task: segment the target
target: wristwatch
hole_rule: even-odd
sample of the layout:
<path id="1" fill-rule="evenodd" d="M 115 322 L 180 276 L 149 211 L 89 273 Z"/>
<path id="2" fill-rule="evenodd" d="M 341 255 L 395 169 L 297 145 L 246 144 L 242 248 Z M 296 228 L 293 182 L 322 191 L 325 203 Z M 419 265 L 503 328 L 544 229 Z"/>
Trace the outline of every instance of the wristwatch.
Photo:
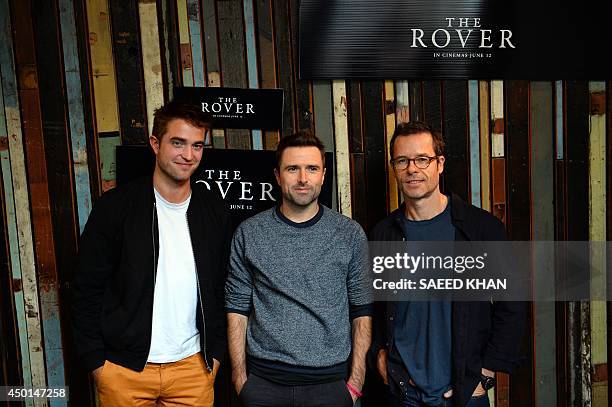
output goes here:
<path id="1" fill-rule="evenodd" d="M 492 377 L 481 374 L 481 384 L 484 389 L 488 391 L 490 389 L 494 387 L 496 383 L 496 380 L 494 376 Z"/>

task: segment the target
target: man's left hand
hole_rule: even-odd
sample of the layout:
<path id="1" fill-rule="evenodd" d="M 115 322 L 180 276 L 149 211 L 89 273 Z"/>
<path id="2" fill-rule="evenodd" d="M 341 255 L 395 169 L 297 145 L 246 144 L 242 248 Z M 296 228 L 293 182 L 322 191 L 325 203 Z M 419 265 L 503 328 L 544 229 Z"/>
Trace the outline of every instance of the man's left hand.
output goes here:
<path id="1" fill-rule="evenodd" d="M 353 388 L 359 390 L 357 391 L 361 392 L 362 385 L 357 383 L 356 383 L 349 378 L 348 382 L 347 380 L 347 384 L 350 383 L 350 384 Z M 357 401 L 358 397 L 349 390 L 348 385 L 347 387 L 347 391 L 349 391 L 349 395 L 350 394 L 353 401 L 353 406 Z"/>
<path id="2" fill-rule="evenodd" d="M 487 392 L 486 391 L 483 387 L 480 381 L 479 382 L 472 395 L 472 397 L 478 397 L 483 395 Z M 494 377 L 496 373 L 492 371 L 484 368 L 482 368 L 481 373 L 482 371 L 482 374 L 489 377 Z"/>
<path id="3" fill-rule="evenodd" d="M 212 374 L 215 379 L 220 366 L 220 362 L 217 360 L 213 358 L 213 365 Z"/>

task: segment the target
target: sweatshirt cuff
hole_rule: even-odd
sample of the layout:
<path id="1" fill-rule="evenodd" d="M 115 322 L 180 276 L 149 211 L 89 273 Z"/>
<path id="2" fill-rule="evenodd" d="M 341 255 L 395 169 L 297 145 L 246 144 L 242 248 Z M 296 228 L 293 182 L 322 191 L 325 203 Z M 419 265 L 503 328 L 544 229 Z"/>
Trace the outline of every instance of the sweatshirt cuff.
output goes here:
<path id="1" fill-rule="evenodd" d="M 512 373 L 516 367 L 516 363 L 513 362 L 506 359 L 501 359 L 495 355 L 485 354 L 482 363 L 482 367 L 489 370 L 496 372 Z"/>
<path id="2" fill-rule="evenodd" d="M 366 304 L 362 305 L 349 305 L 349 316 L 352 321 L 356 318 L 366 316 L 373 316 L 374 312 L 373 305 L 371 304 Z"/>
<path id="3" fill-rule="evenodd" d="M 243 315 L 248 317 L 250 315 L 251 311 L 249 310 L 243 310 L 234 308 L 226 307 L 225 309 L 226 313 L 234 313 Z"/>

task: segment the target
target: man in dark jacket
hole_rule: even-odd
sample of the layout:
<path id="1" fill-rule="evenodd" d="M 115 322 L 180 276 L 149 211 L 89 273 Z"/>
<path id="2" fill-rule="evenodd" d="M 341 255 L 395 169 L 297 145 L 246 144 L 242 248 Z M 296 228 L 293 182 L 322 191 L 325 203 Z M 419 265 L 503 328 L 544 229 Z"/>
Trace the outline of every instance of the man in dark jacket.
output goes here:
<path id="1" fill-rule="evenodd" d="M 473 407 L 490 405 L 486 391 L 495 385 L 495 372 L 511 372 L 518 363 L 518 348 L 525 315 L 524 304 L 508 302 L 413 301 L 377 303 L 374 344 L 372 349 L 378 370 L 391 392 L 392 404 L 398 406 L 438 406 Z M 466 203 L 455 195 L 449 196 L 442 194 L 439 187 L 439 180 L 444 168 L 444 143 L 443 138 L 422 121 L 399 124 L 391 140 L 391 162 L 397 182 L 404 199 L 402 206 L 374 227 L 369 238 L 373 241 L 493 241 L 507 240 L 503 224 L 488 212 Z"/>
<path id="2" fill-rule="evenodd" d="M 73 288 L 73 319 L 75 351 L 87 370 L 92 372 L 101 406 L 152 405 L 174 405 L 213 406 L 213 391 L 214 379 L 226 347 L 223 288 L 231 235 L 229 218 L 221 201 L 201 186 L 191 185 L 190 178 L 201 160 L 206 132 L 210 131 L 210 118 L 195 106 L 172 101 L 156 111 L 150 144 L 156 156 L 155 174 L 105 193 L 94 206 L 82 236 Z"/>

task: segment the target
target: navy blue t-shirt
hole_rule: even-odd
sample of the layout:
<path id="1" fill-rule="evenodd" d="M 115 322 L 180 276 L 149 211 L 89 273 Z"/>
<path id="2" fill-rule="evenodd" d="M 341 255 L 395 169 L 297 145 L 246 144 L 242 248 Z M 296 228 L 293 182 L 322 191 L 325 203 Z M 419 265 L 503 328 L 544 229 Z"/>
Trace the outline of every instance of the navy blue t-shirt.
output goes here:
<path id="1" fill-rule="evenodd" d="M 427 404 L 438 405 L 445 392 L 451 388 L 451 370 L 452 366 L 451 353 L 451 301 L 416 301 L 414 302 L 398 302 L 396 308 L 394 339 L 394 348 L 390 350 L 390 363 L 392 367 L 394 359 L 401 359 L 404 369 L 415 384 L 421 400 Z M 402 224 L 407 241 L 453 241 L 455 237 L 455 229 L 451 222 L 450 207 L 450 202 L 443 212 L 431 219 L 423 221 L 412 221 L 404 217 Z M 392 379 L 397 380 L 397 375 L 391 374 Z M 406 385 L 407 380 L 401 380 L 402 384 Z"/>

